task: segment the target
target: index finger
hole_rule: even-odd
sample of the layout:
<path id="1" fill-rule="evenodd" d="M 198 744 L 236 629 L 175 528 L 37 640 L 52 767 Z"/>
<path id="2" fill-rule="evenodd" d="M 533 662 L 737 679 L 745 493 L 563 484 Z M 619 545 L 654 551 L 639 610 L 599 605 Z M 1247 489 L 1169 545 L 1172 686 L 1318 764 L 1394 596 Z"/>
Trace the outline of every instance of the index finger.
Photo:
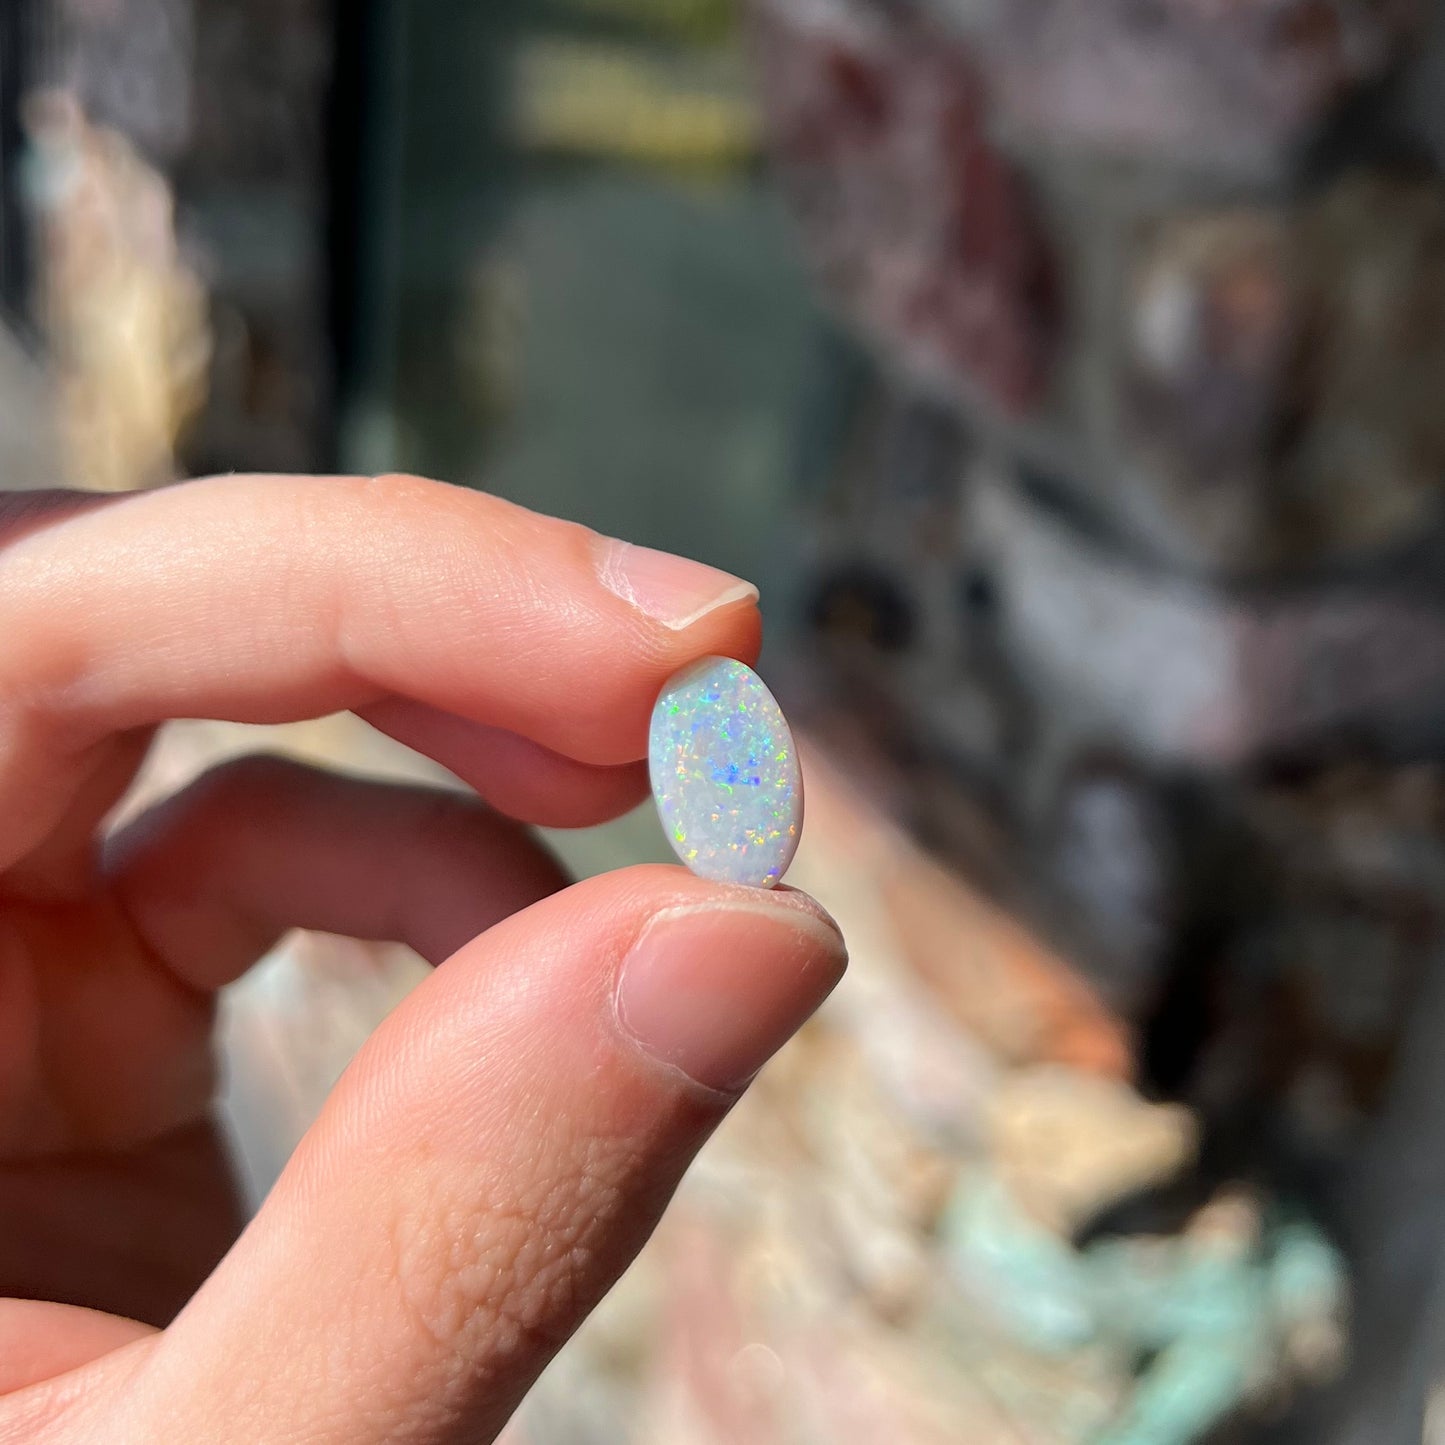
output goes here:
<path id="1" fill-rule="evenodd" d="M 581 763 L 618 765 L 644 756 L 649 708 L 667 675 L 696 657 L 716 652 L 751 659 L 761 637 L 755 588 L 716 569 L 607 538 L 483 494 L 402 475 L 372 479 L 236 476 L 195 482 L 94 508 L 59 507 L 49 523 L 29 512 L 25 527 L 0 555 L 0 803 L 7 820 L 6 856 L 20 857 L 62 809 L 75 762 L 110 735 L 176 716 L 273 723 L 401 698 L 526 737 Z"/>

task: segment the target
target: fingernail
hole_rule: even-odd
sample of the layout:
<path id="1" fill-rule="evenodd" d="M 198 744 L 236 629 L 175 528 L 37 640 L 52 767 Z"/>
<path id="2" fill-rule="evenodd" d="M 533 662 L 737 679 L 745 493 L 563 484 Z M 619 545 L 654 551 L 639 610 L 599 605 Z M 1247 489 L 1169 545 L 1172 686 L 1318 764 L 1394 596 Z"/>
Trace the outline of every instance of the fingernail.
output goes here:
<path id="1" fill-rule="evenodd" d="M 624 1028 L 647 1053 L 711 1090 L 739 1091 L 824 1000 L 843 974 L 848 954 L 833 921 L 805 895 L 784 892 L 762 898 L 675 908 L 658 914 L 648 925 L 624 960 L 618 980 L 617 1013 Z"/>
<path id="2" fill-rule="evenodd" d="M 723 571 L 676 555 L 610 538 L 598 537 L 596 547 L 598 578 L 606 589 L 672 630 L 682 630 L 720 606 L 759 597 L 756 587 Z"/>

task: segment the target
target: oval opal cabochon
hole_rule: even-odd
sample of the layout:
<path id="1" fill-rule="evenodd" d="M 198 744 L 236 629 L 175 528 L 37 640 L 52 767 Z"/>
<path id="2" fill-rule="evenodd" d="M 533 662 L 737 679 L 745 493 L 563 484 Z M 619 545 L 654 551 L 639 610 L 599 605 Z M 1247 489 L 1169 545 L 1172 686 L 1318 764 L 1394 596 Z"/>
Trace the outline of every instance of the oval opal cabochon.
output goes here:
<path id="1" fill-rule="evenodd" d="M 699 877 L 768 888 L 778 882 L 794 856 L 802 829 L 803 799 L 801 775 L 793 738 L 776 700 L 751 667 L 732 659 L 710 656 L 678 672 L 665 684 L 652 714 L 648 747 L 651 785 L 664 829 L 679 858 Z"/>

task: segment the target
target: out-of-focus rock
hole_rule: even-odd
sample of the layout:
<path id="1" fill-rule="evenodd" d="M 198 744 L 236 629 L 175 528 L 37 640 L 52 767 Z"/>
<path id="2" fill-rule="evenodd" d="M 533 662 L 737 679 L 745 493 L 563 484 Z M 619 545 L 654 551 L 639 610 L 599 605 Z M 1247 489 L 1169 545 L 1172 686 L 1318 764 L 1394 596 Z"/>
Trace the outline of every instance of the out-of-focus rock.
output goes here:
<path id="1" fill-rule="evenodd" d="M 1234 765 L 1273 750 L 1302 747 L 1350 732 L 1385 746 L 1407 750 L 1424 746 L 1445 720 L 1445 615 L 1431 577 L 1400 571 L 1371 586 L 1327 581 L 1275 591 L 1214 585 L 1159 569 L 1127 551 L 1073 531 L 1061 517 L 1007 485 L 985 485 L 976 496 L 975 527 L 997 585 L 999 624 L 1006 648 L 1043 706 L 1065 705 L 1079 730 L 1147 759 L 1185 762 L 1211 769 Z"/>
<path id="2" fill-rule="evenodd" d="M 52 356 L 65 475 L 74 483 L 96 490 L 121 491 L 158 484 L 175 478 L 177 441 L 205 400 L 211 344 L 207 299 L 199 279 L 177 246 L 172 190 L 164 178 L 120 133 L 92 124 L 71 95 L 57 91 L 31 97 L 27 115 L 32 139 L 31 192 L 39 216 L 42 260 L 41 315 Z"/>
<path id="3" fill-rule="evenodd" d="M 1176 1175 L 1192 1157 L 1197 1143 L 1194 1119 L 1180 1106 L 1147 1103 L 1122 1082 L 1065 1068 L 1041 1066 L 1016 1072 L 1004 1080 L 990 1106 L 991 1165 L 1012 1196 L 1031 1217 L 1066 1236 L 1102 1206 L 1143 1188 L 1160 1185 Z"/>
<path id="4" fill-rule="evenodd" d="M 1268 1099 L 1300 1149 L 1327 1158 L 1352 1145 L 1384 1105 L 1422 983 L 1445 942 L 1445 784 L 1435 764 L 1403 768 L 1341 764 L 1306 783 L 1277 783 L 1247 794 L 1242 811 L 1256 894 L 1212 969 L 1214 1021 L 1189 1094 L 1210 1112 L 1223 1113 L 1242 1099 Z"/>
<path id="5" fill-rule="evenodd" d="M 780 179 L 792 203 L 808 256 L 827 294 L 906 363 L 948 391 L 987 398 L 1011 413 L 1036 407 L 1046 388 L 1063 316 L 1055 264 L 1022 176 L 992 142 L 987 126 L 985 90 L 976 61 L 951 33 L 911 7 L 874 8 L 854 0 L 759 0 L 752 11 L 763 101 Z"/>
<path id="6" fill-rule="evenodd" d="M 1161 0 L 1144 6 L 1125 0 L 952 0 L 947 8 L 978 35 L 989 57 L 997 103 L 1016 125 L 1041 133 L 1058 145 L 1098 148 L 1194 164 L 1210 163 L 1252 168 L 1279 164 L 1282 149 L 1307 137 L 1326 120 L 1350 90 L 1381 75 L 1411 32 L 1422 8 L 1412 0 Z"/>
<path id="7" fill-rule="evenodd" d="M 1039 831 L 1040 847 L 1076 935 L 1090 939 L 1088 976 L 1107 1006 L 1126 1019 L 1138 1019 L 1156 999 L 1160 963 L 1169 950 L 1187 905 L 1181 841 L 1160 787 L 1144 771 L 1116 754 L 1085 751 L 1070 758 L 1056 783 Z"/>
<path id="8" fill-rule="evenodd" d="M 1053 1061 L 1116 1077 L 1125 1077 L 1131 1069 L 1127 1030 L 1100 1002 L 1074 969 L 1027 928 L 996 907 L 952 873 L 914 853 L 888 873 L 880 886 L 904 953 L 941 1003 L 960 1024 L 983 1039 L 1002 1059 Z"/>
<path id="9" fill-rule="evenodd" d="M 1299 208 L 1265 207 L 1201 211 L 1168 217 L 1146 227 L 1131 285 L 1126 390 L 1131 463 L 1144 469 L 1153 493 L 1130 504 L 1131 521 L 1169 551 L 1226 566 L 1309 563 L 1344 554 L 1358 555 L 1439 524 L 1445 461 L 1445 418 L 1437 401 L 1445 376 L 1445 185 L 1438 180 L 1361 172 Z"/>

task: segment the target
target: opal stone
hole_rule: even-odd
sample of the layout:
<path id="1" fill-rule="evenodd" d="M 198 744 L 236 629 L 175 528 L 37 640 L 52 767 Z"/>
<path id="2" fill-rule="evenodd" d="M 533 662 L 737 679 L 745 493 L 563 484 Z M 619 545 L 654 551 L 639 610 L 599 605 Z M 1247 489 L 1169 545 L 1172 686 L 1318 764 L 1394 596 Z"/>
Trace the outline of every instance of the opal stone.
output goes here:
<path id="1" fill-rule="evenodd" d="M 650 781 L 663 826 L 679 858 L 699 876 L 716 881 L 770 888 L 777 883 L 793 858 L 801 834 L 803 806 L 802 782 L 794 741 L 776 700 L 751 667 L 732 659 L 709 656 L 675 674 L 664 687 L 652 714 L 649 742 Z"/>

